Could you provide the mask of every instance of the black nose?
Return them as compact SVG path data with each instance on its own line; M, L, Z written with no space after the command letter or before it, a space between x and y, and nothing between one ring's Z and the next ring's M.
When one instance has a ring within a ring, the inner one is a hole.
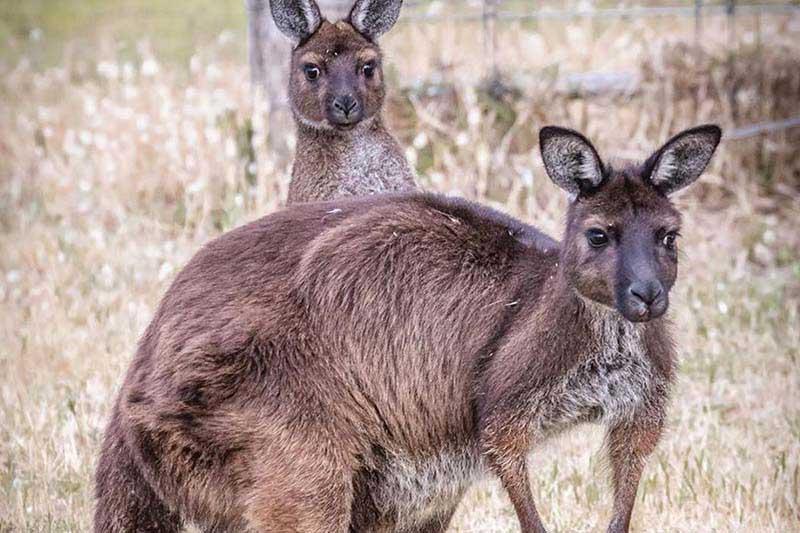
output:
M644 281L640 282L633 282L629 288L629 293L635 298L639 300L648 306L652 305L662 293L663 289L661 283L657 281Z
M355 111L358 105L357 101L352 96L348 95L344 95L335 98L333 102L333 106L336 111L341 113L346 117L344 118L349 118L350 114Z

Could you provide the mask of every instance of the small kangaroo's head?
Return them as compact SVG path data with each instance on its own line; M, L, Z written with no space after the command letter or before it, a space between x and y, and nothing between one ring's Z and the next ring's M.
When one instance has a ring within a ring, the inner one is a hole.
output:
M360 123L368 121L380 112L385 92L381 61L381 52L376 40L393 26L398 18L403 0L356 0L347 19L334 23L323 20L315 0L270 0L271 10L277 27L293 41L289 87L289 99L295 117L305 125L317 129L350 130Z
M695 181L707 166L721 138L721 129L714 125L706 125L684 131L671 139L640 166L617 170L605 165L590 141L576 131L555 127L544 127L540 133L540 147L547 172L553 182L571 195L562 253L563 269L570 284L582 297L616 309L628 320L638 323L660 317L668 308L668 294L676 278L678 258L676 242L680 227L680 216L667 196Z

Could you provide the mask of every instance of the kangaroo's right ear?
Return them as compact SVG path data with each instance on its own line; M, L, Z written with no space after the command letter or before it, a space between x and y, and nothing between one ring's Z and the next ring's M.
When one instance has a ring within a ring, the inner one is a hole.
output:
M376 41L378 37L390 30L398 20L403 0L356 0L349 15L348 20L353 27L360 33L372 41Z
M322 21L320 10L314 0L270 0L270 7L274 21L279 30L291 39L295 47L312 35L319 27Z
M575 197L582 193L597 188L602 182L604 177L603 164L596 150L590 141L578 132L564 128L552 126L546 126L540 130L539 138L540 148L545 168L550 179L557 185Z
M683 131L676 135L654 154L648 160L644 165L650 182L663 194L668 195L689 185L698 179L710 161L721 139L722 131L717 125L709 124Z

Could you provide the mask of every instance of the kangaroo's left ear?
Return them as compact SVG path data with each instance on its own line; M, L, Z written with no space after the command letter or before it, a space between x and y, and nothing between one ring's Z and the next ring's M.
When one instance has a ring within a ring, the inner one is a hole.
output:
M576 199L580 194L590 192L599 187L604 180L604 166L595 148L589 140L581 134L574 130L553 126L546 126L540 130L539 137L540 149L543 161L547 174L554 183L570 194L571 198Z
M279 30L292 40L293 46L296 46L310 37L321 26L322 18L319 8L314 0L270 0L270 6L274 21Z
M349 14L348 20L355 29L370 40L374 42L379 37L390 30L394 25L398 19L402 5L402 0L356 0Z
M722 133L718 126L709 124L689 129L674 136L649 158L645 164L645 177L663 194L668 195L689 185L698 179L710 161L720 141Z

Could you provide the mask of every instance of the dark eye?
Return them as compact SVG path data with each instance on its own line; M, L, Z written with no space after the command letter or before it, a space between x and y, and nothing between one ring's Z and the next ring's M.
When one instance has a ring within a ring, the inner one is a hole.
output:
M375 64L373 63L367 63L362 66L362 71L365 77L370 78L374 75L375 69Z
M314 81L318 78L320 74L320 70L317 66L313 65L304 65L304 71L306 78L310 81Z
M665 234L662 239L662 243L666 248L670 250L674 250L676 245L676 241L678 236L678 233L674 231L670 231Z
M587 239L590 245L595 248L599 248L603 247L607 245L609 241L609 237L603 230L596 228L592 228L587 231L586 234Z

